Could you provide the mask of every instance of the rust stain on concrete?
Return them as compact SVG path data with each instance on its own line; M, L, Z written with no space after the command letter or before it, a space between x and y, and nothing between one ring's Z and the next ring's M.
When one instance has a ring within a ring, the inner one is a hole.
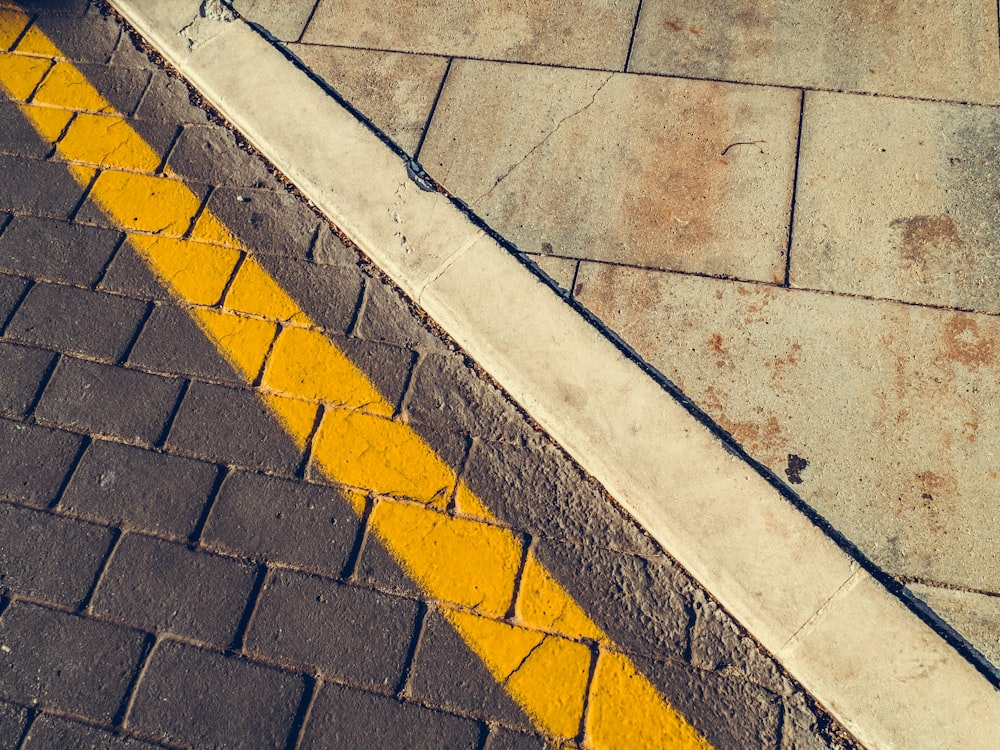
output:
M979 325L972 315L959 313L952 316L946 323L942 334L944 353L948 360L959 363L971 369L983 366L991 366L995 364L995 351L996 341L988 335L980 331Z
M960 496L957 480L952 476L945 476L933 471L928 470L916 474L910 490L898 498L896 513L900 518L916 518L925 523L929 531L935 535L948 534L948 521L954 511L953 507Z
M948 215L922 215L897 219L891 222L890 226L897 229L900 234L899 242L902 258L906 261L922 265L943 255L951 254L964 244L956 222Z
M719 220L719 207L726 205L731 181L728 171L729 162L720 156L731 129L730 124L732 116L729 88L717 85L709 93L700 87L698 94L689 97L671 88L647 89L651 99L643 106L647 111L680 112L643 132L647 147L639 157L631 153L631 171L635 178L622 206L621 224L637 239L636 246L643 249L638 261L645 265L660 265L665 247L672 256L685 258L683 267L699 268L711 266L695 259L703 255L707 246L717 241L719 228L726 228ZM677 123L685 123L686 127L678 128Z

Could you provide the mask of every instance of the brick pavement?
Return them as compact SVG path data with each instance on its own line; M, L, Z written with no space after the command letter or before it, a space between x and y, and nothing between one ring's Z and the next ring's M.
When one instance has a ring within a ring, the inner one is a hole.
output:
M601 691L629 679L638 692L646 678L716 747L806 748L851 743L794 683L545 436L265 167L192 102L185 87L138 53L115 19L80 1L29 18L0 9L0 57L1 80L11 87L9 71L50 66L42 30L143 135L170 133L147 172L171 168L191 186L197 223L155 225L165 233L210 233L205 217L218 216L250 251L207 304L263 304L254 285L242 296L240 274L260 266L377 387L394 436L413 430L434 451L451 486L427 538L442 524L517 542L512 589L494 595L489 579L472 583L485 597L463 609L446 595L454 562L431 560L429 571L405 574L383 540L392 522L422 523L428 512L396 495L419 496L424 481L388 472L331 483L319 435L304 445L266 409L267 386L292 372L270 369L247 382L239 359L228 361L192 321L191 300L179 302L134 250L151 248L94 202L105 182L127 179L125 196L154 184L137 172L76 168L52 144L89 125L83 114L62 118L68 62L56 62L37 90L10 88L11 100L37 100L34 122L57 124L47 140L36 135L19 110L7 105L0 154L0 369L4 385L0 411L0 661L0 743L12 747L351 747L385 744L419 747L544 747L555 740L523 706L514 663L502 685L470 647L479 633L524 632L557 671L578 659L585 677L578 698L562 683L549 686L552 702L590 700L592 715L558 741L597 747L628 742L628 735L602 736ZM177 269L198 291L212 279L212 264ZM138 201L135 222L160 219L157 201ZM586 610L582 619L551 593L560 586ZM101 152L98 165L145 152ZM348 412L364 430L365 412Z

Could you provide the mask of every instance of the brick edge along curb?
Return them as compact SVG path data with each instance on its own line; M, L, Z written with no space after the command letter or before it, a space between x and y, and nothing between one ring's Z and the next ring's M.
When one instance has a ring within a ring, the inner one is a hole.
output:
M636 362L448 198L421 181L406 160L250 26L216 2L193 0L109 0L111 5L233 125L474 359L786 668L802 685L868 747L988 747L1000 722L1000 694L970 661L906 606L858 561L769 482L766 476L728 446Z

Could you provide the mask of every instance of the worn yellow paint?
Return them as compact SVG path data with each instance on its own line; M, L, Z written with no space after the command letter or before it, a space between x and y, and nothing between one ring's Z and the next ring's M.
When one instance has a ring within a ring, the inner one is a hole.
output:
M28 15L17 10L9 9L0 10L0 51L7 51L14 43L27 26L30 20Z
M47 140L54 142L59 139L74 116L73 112L62 109L22 104L19 108L43 137Z
M76 179L79 184L83 186L89 186L96 177L98 171L96 167L88 166L80 164L68 163L67 167L70 172Z
M27 102L22 109L42 136L55 143L71 172L108 216L128 230L130 243L200 325L203 331L251 384L261 377L258 393L301 449L311 449L312 463L329 478L344 485L343 496L360 517L372 496L369 528L431 598L443 603L448 619L530 717L562 747L583 737L583 747L673 747L685 750L707 748L706 743L662 697L530 552L525 556L522 538L498 524L487 506L409 426L393 418L394 407L247 252L231 232L208 210L202 211L202 199L169 172L155 175L154 153L71 63L51 61L63 56L40 32L23 37L23 54L0 53L0 83L14 99ZM24 28L25 15L0 8L0 42L11 43ZM595 649L598 659L585 701ZM72 112L111 114L101 118Z
M285 429L300 449L304 449L314 428L319 408L315 402L279 394L261 392L261 397L265 403L279 419Z
M562 588L534 555L529 555L525 563L515 612L518 620L521 624L557 632L573 638L603 641L607 638L573 599L564 595Z
M99 113L114 114L114 108L90 83L74 64L66 60L54 64L33 96L33 102L71 109Z
M232 310L259 315L286 322L307 323L308 319L296 303L287 293L253 258L248 256L233 280L225 300L225 307Z
M201 200L182 182L158 176L140 173L109 170L101 172L91 190L91 195L107 213L111 214L128 229L181 236L189 227L201 204ZM122 202L127 196L127 203Z
M202 329L214 341L220 343L220 349L227 358L248 381L253 382L260 372L267 354L276 335L277 327L275 323L257 318L251 318L226 311L208 308L194 308L190 311Z
M344 497L360 519L363 514L367 504L367 497L366 493L360 491L348 489L344 489L342 493Z
M210 212L205 212L197 221L190 237L195 240L224 245L235 248L239 248L243 246L224 225Z
M522 555L521 541L509 530L429 510L424 505L381 498L371 513L369 523L407 572L433 597L472 608L502 618L511 605L518 570Z
M588 646L560 637L548 635L463 611L445 608L444 614L469 645L483 660L494 676L526 710L532 720L546 732L567 739L576 738L580 731L592 655Z
M159 279L184 301L196 305L214 305L219 302L240 256L237 250L173 237L133 233L129 236L130 242L147 262ZM129 197L125 194L115 196L109 192L102 202L128 201ZM115 210L126 215L133 212L126 210Z
M153 172L162 159L135 131L122 117L87 113L79 113L57 146L62 155L71 155L74 160L106 167ZM64 110L49 109L56 112Z
M9 93L12 98L17 101L26 101L36 89L45 76L52 64L50 60L0 52L0 83Z
M468 487L464 482L460 482L456 490L455 497L455 512L459 514L488 521L493 521L494 517L492 513L489 509Z
M456 483L456 473L441 460L413 430L407 425L362 411L333 408L326 410L314 440L312 456L324 473L348 485L367 488L379 494L410 498L438 508L446 508Z
M710 746L679 713L666 704L646 677L639 673L634 664L626 655L601 650L599 655L591 688L585 735L585 746L597 750L630 750L649 747L683 748L687 750L710 750ZM628 711L623 713L622 706L628 706Z
M394 408L331 340L321 332L314 329L288 327L283 330L276 342L262 380L263 385L271 390L289 393L331 404L387 417L393 416ZM400 444L412 460L419 450L416 446L408 450L409 442ZM380 420L373 429L377 430L384 420Z
M59 58L63 57L61 52L37 26L31 26L24 35L17 46L17 51L20 53L37 55L52 58Z

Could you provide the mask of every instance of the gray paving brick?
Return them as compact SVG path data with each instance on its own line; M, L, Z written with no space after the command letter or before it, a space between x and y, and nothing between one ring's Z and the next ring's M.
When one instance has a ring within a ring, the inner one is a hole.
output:
M725 671L730 674L738 675L776 694L788 697L795 693L796 687L776 663L753 639L749 637L727 612L723 609L702 590L693 587L691 595L694 620L690 630L689 662L697 668L714 671Z
M193 382L185 395L168 437L167 445L183 451L253 469L267 469L288 474L295 473L301 461L301 453L254 393L248 390L198 382Z
M93 612L128 622L144 629L170 632L226 647L234 638L256 579L256 567L239 561L191 550L184 545L135 534L125 534L117 545L90 605Z
M421 590L392 557L383 545L369 533L356 564L352 579L361 584L373 586L386 591L412 597L422 597Z
M324 265L337 265L358 266L359 256L356 250L344 244L340 237L328 226L321 224L316 237L312 252L312 261Z
M512 442L538 441L543 437L531 427L512 404L508 403L497 389L480 379L466 363L462 354L450 352L446 354L429 354L422 357L415 370L406 404L405 414L412 423L425 425L435 431L459 429L473 436L484 437L490 440Z
M59 491L82 446L83 438L71 433L0 419L0 495L18 501L39 506L47 506L56 500Z
M24 733L28 718L28 713L27 709L0 700L0 740L5 748L17 748L19 740Z
M592 545L577 545L536 540L535 551L539 560L583 607L594 621L623 649L653 656L667 654L683 655L687 646L691 606L687 579L667 557L651 559L598 548Z
M47 162L10 155L0 155L0 174L3 178L0 182L0 210L9 210L18 213L27 213L62 218L68 217L80 201L84 191L76 182L64 164Z
M96 518L130 529L137 529L186 538L193 532L217 481L220 469L214 464L96 439L88 446L61 497L59 507L81 515Z
M533 728L529 719L491 674L477 655L473 653L454 629L437 610L430 610L425 618L420 643L408 683L408 692L414 699L467 714L476 715L528 730Z
M180 135L169 157L168 167L184 178L211 184L253 188L273 184L273 178L260 160L240 147L233 133L224 127L215 124L205 127L186 127Z
M386 400L398 410L410 378L410 373L416 359L415 352L387 344L331 335L331 339L347 356L373 383Z
M784 699L784 708L782 716L780 750L827 750L832 747L853 746L853 741L829 720L828 716L818 716L803 693L799 692L794 696Z
M75 62L88 63L108 63L118 42L121 31L120 27L113 18L102 15L97 7L89 7L85 19L46 14L40 15L35 22L35 26L53 41L64 55Z
M524 734L501 727L492 729L484 750L544 750L550 746L544 739L535 735Z
M379 280L368 278L365 284L365 296L364 303L353 333L360 338L390 343L407 348L441 352L445 349L444 344L412 315L398 293L391 289Z
M775 748L779 746L779 732L781 716L781 702L776 696L742 679L735 679L723 673L699 670L679 661L635 658L636 665L668 699L708 741L715 750L743 750L747 748Z
M101 64L80 63L76 66L92 85L99 90L102 95L118 113L128 116L135 111L150 80L150 71L111 67Z
M107 722L118 713L133 678L144 648L146 636L140 632L15 601L0 617L0 668L4 677L0 682L0 696L22 703L56 707L60 710Z
M126 352L147 313L147 303L114 295L57 284L39 283L32 287L8 325L6 335L11 338L117 362Z
M147 299L168 301L172 299L171 295L146 264L126 242L113 258L97 287L102 290Z
M134 114L136 118L183 125L190 124L204 124L208 122L205 110L191 103L189 90L182 80L161 70L154 70L147 90Z
M0 121L4 122L4 126L0 131L0 153L31 157L41 159L48 155L53 149L52 144L43 141L39 136L34 128L22 114L16 103L3 98L0 102Z
M414 637L419 606L415 601L342 584L293 571L279 570L270 574L261 593L245 642L247 650L306 667L318 667L322 672L347 681L384 690L396 690L400 684Z
M56 354L50 351L22 346L6 342L0 342L0 383L4 384L0 392L0 412L17 416L24 416L34 403L41 384L52 365Z
M387 697L354 690L333 684L326 684L321 688L311 712L301 747L305 750L318 750L322 748L404 747L410 750L449 748L454 749L479 747L483 730L475 721Z
M96 283L121 239L121 233L109 229L83 226L55 220L25 216L16 216L0 237L0 271L86 286Z
M244 381L207 338L186 310L169 303L161 303L154 308L129 354L128 363L161 372L224 382L237 386Z
M278 255L305 260L308 256L319 222L315 214L293 194L276 185L274 189L263 190L224 187L214 191L209 199L208 209L236 234L246 246L260 255Z
M58 364L35 410L36 418L77 428L104 435L112 435L125 439L153 443L161 436L180 394L181 381L123 368L63 357ZM122 394L129 394L129 399L123 399Z
M116 734L110 731L49 715L41 715L33 722L21 750L111 750L153 750L159 746Z
M26 280L0 274L0 326L5 323L21 299L28 284Z
M19 594L74 607L80 604L90 591L114 537L113 532L108 528L0 502L0 539L4 540L0 548L0 591L6 594Z
M151 655L126 722L129 727L179 743L213 747L285 748L292 729L304 688L303 677L193 647L167 641L159 645Z
M168 154L180 131L180 127L170 123L162 123L150 120L137 119L133 117L129 119L129 124L138 134L161 158Z
M464 476L469 486L499 518L515 527L547 537L650 554L658 552L656 546L638 530L597 482L588 477L556 448L548 444L517 445L477 439L472 449Z
M303 308L314 322L330 331L341 332L347 331L354 318L361 292L362 278L361 272L355 267L345 266L328 266L282 257L260 255L257 260Z
M341 574L352 552L359 531L359 521L345 499L333 488L282 479L265 475L237 471L227 477L211 510L201 537L202 544L269 561L303 567L337 576Z

